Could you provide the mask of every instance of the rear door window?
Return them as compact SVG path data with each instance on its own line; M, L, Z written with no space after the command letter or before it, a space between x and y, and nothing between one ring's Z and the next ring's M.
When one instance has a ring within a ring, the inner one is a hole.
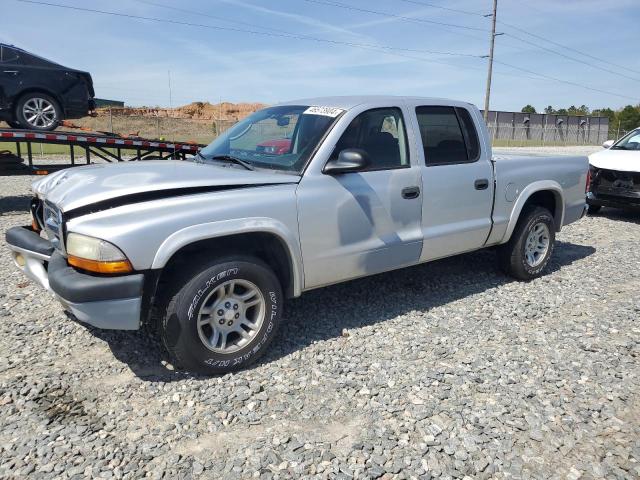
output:
M463 108L455 108L451 106L421 106L416 108L416 113L422 141L426 166L432 166L475 162L479 157L480 150L477 133L469 112Z

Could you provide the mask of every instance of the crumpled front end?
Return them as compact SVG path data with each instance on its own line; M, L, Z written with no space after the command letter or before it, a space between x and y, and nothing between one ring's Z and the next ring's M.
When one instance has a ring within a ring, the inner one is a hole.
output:
M599 168L591 165L591 183L587 197L587 201L589 205L614 207L619 208L640 208L640 172L623 171Z

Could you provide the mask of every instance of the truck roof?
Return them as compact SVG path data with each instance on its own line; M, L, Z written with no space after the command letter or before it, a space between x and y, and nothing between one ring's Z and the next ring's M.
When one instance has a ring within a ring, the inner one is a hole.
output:
M279 105L304 105L327 106L341 108L347 110L363 104L372 105L388 106L395 103L406 101L413 103L418 103L441 105L467 106L471 103L443 98L410 96L376 95L354 95L352 96L334 96L307 98L283 102Z

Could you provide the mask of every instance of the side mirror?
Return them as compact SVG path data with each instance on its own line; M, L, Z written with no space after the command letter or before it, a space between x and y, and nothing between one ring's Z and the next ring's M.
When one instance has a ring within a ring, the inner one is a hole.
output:
M602 145L603 148L608 149L612 147L614 143L614 140L606 140Z
M290 123L290 117L286 116L281 116L277 118L277 125L280 127L284 127L289 125Z
M324 173L329 174L336 174L354 172L363 170L370 164L370 160L366 151L359 149L345 149L339 152L338 158L328 161L323 170Z

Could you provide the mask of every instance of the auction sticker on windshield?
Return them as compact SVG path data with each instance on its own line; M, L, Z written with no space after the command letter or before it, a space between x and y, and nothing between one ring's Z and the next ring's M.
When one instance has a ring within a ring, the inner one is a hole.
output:
M317 106L311 106L304 111L303 114L324 115L322 116L336 117L345 110L333 107Z

